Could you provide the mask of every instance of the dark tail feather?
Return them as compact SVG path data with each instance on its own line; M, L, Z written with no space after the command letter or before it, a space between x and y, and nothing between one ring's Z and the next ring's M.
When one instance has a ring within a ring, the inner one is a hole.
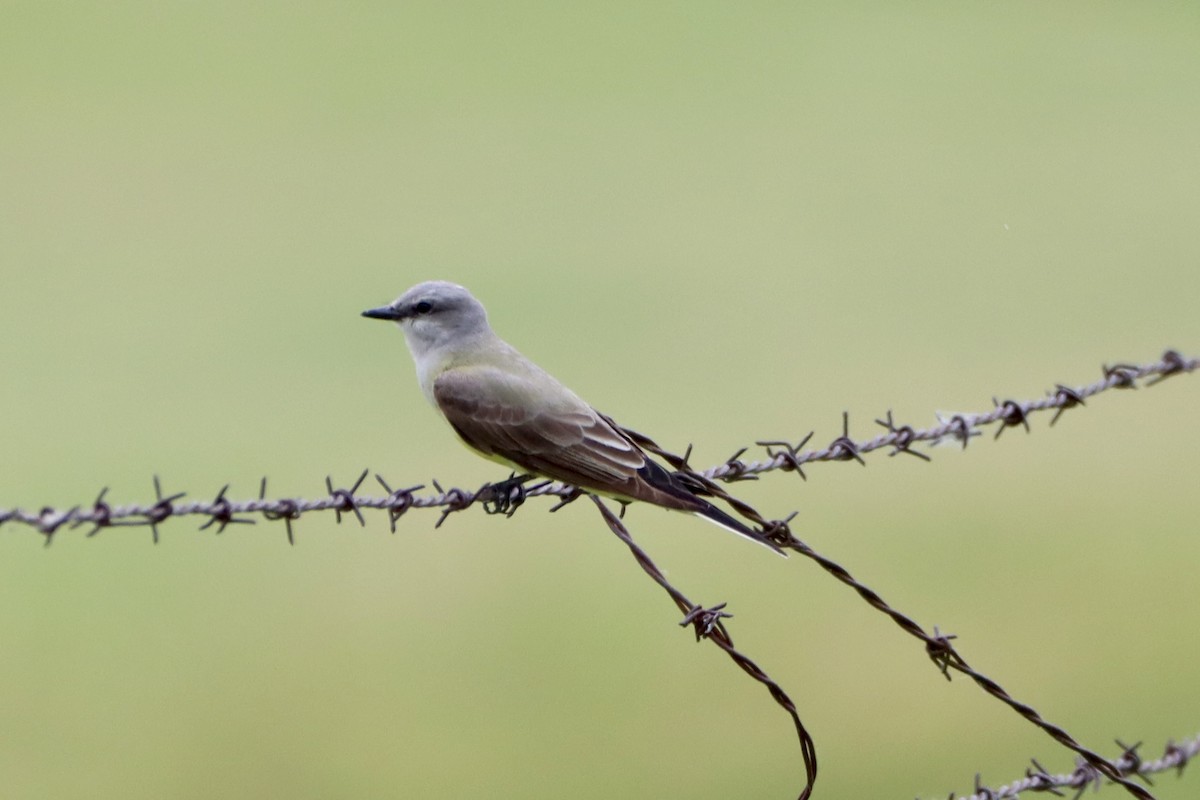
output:
M693 513L729 531L752 541L773 551L784 558L788 558L788 553L772 542L768 540L760 533L750 528L712 504L705 503L706 507Z
M691 483L681 473L670 472L655 462L648 459L638 472L641 482L638 487L640 491L632 496L668 508L689 511L731 532L748 539L773 551L783 557L788 557L787 552L768 540L759 532L752 529L698 495Z

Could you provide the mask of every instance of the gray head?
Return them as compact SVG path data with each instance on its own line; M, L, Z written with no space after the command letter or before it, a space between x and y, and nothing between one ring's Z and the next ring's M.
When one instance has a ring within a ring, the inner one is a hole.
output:
M428 281L412 287L389 305L363 312L364 317L395 321L405 334L408 345L414 356L418 357L434 349L454 348L491 333L485 309L463 286L444 281Z

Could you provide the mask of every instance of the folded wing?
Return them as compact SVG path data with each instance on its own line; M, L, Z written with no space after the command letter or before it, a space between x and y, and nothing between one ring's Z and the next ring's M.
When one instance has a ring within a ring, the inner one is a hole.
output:
M623 498L642 500L670 508L694 511L709 505L681 487L648 478L658 478L666 472L649 460L640 448L567 389L545 374L530 378L493 367L458 367L442 374L434 382L433 396L452 427L467 444L487 456L497 456L533 473L587 489Z

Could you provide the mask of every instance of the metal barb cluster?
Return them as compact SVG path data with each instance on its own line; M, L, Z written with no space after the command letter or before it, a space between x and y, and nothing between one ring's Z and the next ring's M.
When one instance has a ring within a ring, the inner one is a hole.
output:
M1078 800L1088 788L1098 789L1103 783L1104 776L1095 767L1080 759L1074 769L1066 773L1052 774L1035 759L1031 759L1031 767L1026 768L1024 777L1002 785L986 787L981 781L980 776L976 775L973 793L961 796L951 792L950 797L956 800L1011 800L1025 793L1045 792L1061 797L1067 796L1065 790L1073 790L1073 800ZM1159 758L1147 759L1138 754L1141 742L1131 746L1116 742L1123 752L1110 762L1124 778L1137 777L1152 785L1150 776L1171 770L1181 775L1189 760L1200 753L1200 734L1181 742L1169 741Z

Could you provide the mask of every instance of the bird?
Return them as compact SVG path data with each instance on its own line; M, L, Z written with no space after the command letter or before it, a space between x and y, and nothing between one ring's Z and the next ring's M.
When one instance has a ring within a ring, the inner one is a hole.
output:
M464 286L441 280L418 283L389 304L362 312L363 317L394 322L403 332L424 395L468 447L484 457L526 475L538 475L624 502L640 501L665 508L692 513L786 557L787 553L760 533L744 524L691 490L679 474L660 465L614 423L492 331L484 306Z

